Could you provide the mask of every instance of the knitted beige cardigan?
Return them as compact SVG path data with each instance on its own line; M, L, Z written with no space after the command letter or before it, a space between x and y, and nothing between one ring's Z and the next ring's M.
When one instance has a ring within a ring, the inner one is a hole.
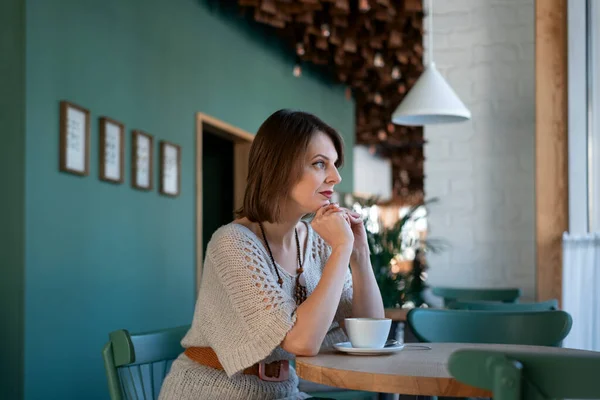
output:
M293 296L296 278L278 265L279 273L284 282L282 289L278 284L273 265L263 244L252 231L240 224L231 223L216 230L208 244L201 286L196 304L192 325L182 342L184 348L193 346L210 347L215 351L225 371L217 370L200 365L182 354L174 361L161 389L159 400L238 399L242 400L303 399L310 397L298 391L298 378L294 370L290 367L290 378L284 382L265 382L254 376L240 373L246 368L260 361L294 360L294 355L281 349L280 344L296 320L296 306ZM305 250L302 259L308 296L315 289L323 272L323 268L331 252L330 248L318 234L306 223L308 231ZM351 315L352 283L349 269L336 315L320 349L332 348L333 344L348 340L338 322Z

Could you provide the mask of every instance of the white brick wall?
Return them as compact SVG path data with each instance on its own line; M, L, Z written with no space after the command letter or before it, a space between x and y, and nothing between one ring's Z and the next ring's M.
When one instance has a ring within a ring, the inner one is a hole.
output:
M534 0L434 0L433 21L433 57L437 67L472 112L473 119L466 123L425 127L425 136L428 142L425 148L426 197L439 197L440 201L430 207L430 236L447 240L451 247L441 254L430 254L430 285L481 287L517 286L522 288L526 297L533 299L535 270L534 205L535 106L534 87Z
M367 146L359 145L355 145L353 149L353 164L354 168L353 181L353 193L357 195L366 197L377 196L383 201L391 199L392 193L392 169L391 160L377 155L371 155Z

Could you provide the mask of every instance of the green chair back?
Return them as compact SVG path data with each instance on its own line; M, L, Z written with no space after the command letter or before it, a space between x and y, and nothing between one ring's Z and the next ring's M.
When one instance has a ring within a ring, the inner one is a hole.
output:
M172 362L183 351L180 342L189 329L189 325L146 333L131 334L126 330L119 330L109 334L109 341L104 347L102 352L108 381L109 392L111 400L142 400L157 399L164 379L170 369ZM324 391L307 390L312 396L329 398L336 400L370 400L378 398L376 393L345 390L334 388Z
M481 289L469 288L460 288L434 287L432 289L432 293L437 296L443 298L445 307L446 306L455 301L495 301L500 302L513 303L517 301L521 295L521 289L517 288L485 288Z
M522 352L510 352L467 349L455 351L449 358L448 369L451 375L457 380L463 383L492 391L494 400L517 400L524 399L528 400L555 399L600 399L600 380L598 380L598 371L600 371L600 353L579 351L550 354L546 353L542 354L530 351Z
M557 299L553 299L543 302L519 303L508 303L488 301L457 301L451 302L448 306L448 308L453 309L476 310L505 311L540 311L559 310Z
M526 312L475 310L457 310L416 308L410 310L407 315L407 323L417 339L423 342L491 343L502 344L515 344L549 346L560 346L562 341L570 331L572 324L572 317L564 311L530 311Z
M180 342L189 329L189 325L145 333L131 334L126 330L113 331L109 335L109 341L104 347L102 353L107 377L110 396L112 400L139 399L149 400L158 398L163 381L169 370L174 359L183 351Z

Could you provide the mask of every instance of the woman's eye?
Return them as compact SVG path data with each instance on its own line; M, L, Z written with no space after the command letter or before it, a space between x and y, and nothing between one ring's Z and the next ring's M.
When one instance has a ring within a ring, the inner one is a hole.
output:
M325 163L322 161L317 161L319 162L315 162L313 165L320 169L324 169L325 167Z

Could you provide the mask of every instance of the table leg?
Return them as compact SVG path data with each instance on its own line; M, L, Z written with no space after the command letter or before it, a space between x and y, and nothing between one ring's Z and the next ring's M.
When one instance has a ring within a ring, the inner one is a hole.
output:
M412 333L405 322L400 322L394 321L391 328L388 339L395 339L402 343L419 343L418 339ZM438 400L437 397L423 396L405 395L397 394L379 393L378 400Z

